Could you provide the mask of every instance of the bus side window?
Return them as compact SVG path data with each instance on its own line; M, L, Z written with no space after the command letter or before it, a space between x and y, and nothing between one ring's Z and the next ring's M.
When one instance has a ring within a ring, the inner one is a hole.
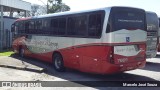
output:
M35 29L36 33L34 34L39 34L44 33L40 31L42 31L42 20L38 20L36 21L35 22Z
M68 18L67 27L67 34L70 35L75 35L76 31L75 33L76 26L75 28L76 24L75 25L76 20L75 17L70 17Z
M34 26L35 22L33 21L29 21L29 34L34 34L35 32L35 28L34 30L35 27Z
M50 28L50 20L48 19L43 19L42 26L42 32L41 30L42 33L40 34L51 34L50 31L51 33Z
M82 36L86 36L87 32L86 34L87 30L87 16L86 15L83 15L76 17L76 35L84 37Z
M89 17L89 23L88 32L88 36L93 37L99 37L101 35L102 27L102 18L101 14L91 14Z
M56 19L52 19L51 22L51 31L52 29L51 34L56 35L64 35L66 31L66 18L58 18Z
M25 22L25 28L26 34L29 34L29 22L27 22L29 21Z
M66 18L60 18L59 21L59 26L58 35L64 35L66 31Z
M51 22L51 31L52 29L51 34L56 35L58 34L58 19L52 19Z
M21 22L18 24L18 33L21 34L25 34L25 27L23 26L25 26L23 21L19 21Z

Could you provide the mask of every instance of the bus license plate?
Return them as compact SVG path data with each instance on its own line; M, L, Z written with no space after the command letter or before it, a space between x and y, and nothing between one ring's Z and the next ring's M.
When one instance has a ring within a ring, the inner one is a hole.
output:
M137 49L137 45L128 45L126 46L114 46L114 54L120 55L123 56L134 56L138 54L139 52L138 47Z

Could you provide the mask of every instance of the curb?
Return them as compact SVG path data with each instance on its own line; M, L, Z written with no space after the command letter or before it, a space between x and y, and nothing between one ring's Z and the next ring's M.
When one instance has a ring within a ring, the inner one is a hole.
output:
M46 69L44 68L34 68L22 66L18 66L4 65L0 65L0 67L7 68L15 69L20 70L30 71L33 72L42 73L46 71Z

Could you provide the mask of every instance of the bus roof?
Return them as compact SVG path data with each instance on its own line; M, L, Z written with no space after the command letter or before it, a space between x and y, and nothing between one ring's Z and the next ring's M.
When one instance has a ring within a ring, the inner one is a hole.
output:
M65 15L74 14L82 13L95 11L102 10L110 9L112 7L107 7L103 8L93 9L88 10L78 11L68 11L62 12L54 13L43 15L30 17L17 19L16 21L20 21L23 20L21 21L25 20L34 19L39 19L37 18L41 19L39 18L44 18L56 16L61 16Z
M75 14L82 13L95 11L102 10L110 9L112 7L106 7L108 8L103 8L93 9L80 11L69 11L56 13L48 14L46 15L42 15L35 17L32 18L42 18L46 17L59 16L66 15Z
M43 15L31 17L23 18L15 20L17 21L26 20L33 19L37 19L51 17L56 16L60 16L74 14L83 13L87 12L91 12L95 11L104 10L104 11L109 10L113 7L125 7L123 6L114 6L110 7L106 7L94 9L87 10L79 11L68 11L62 12L54 13ZM134 8L132 7L127 7L130 8Z
M158 16L155 12L151 11L146 11L147 14L153 14L157 15L158 18Z
M32 18L33 17L28 17L26 18L20 18L15 21L27 20Z

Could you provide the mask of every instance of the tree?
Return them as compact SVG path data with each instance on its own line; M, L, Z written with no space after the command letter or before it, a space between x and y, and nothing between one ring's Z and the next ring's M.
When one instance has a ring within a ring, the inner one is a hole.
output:
M35 16L36 13L39 8L39 5L34 4L32 5L31 6L31 15L34 16Z
M43 15L47 13L46 10L47 12L46 5L44 6L33 4L31 6L31 11L29 12L27 12L27 16L34 16ZM14 17L20 18L25 17L25 12L18 12L14 14Z
M62 4L62 0L48 0L47 7L47 8L48 13L53 13L60 12L69 11L70 9L71 8L67 5L63 3Z
M34 4L32 5L31 6L31 16L35 16L42 15L47 13L46 10L47 12L46 7L47 6L42 6Z

